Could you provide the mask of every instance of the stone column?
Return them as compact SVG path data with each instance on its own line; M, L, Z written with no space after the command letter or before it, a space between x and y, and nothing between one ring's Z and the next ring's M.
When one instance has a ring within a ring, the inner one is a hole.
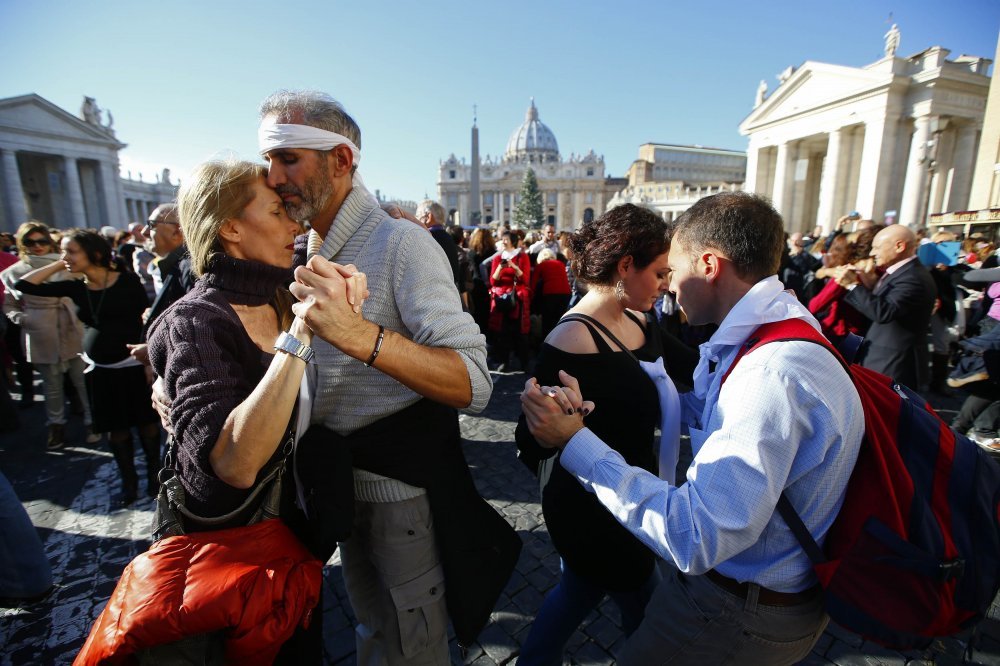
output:
M969 201L974 167L977 153L976 146L979 130L975 123L970 123L957 128L957 136L954 157L954 173L949 200L949 209L954 210L966 210L969 206Z
M792 194L794 187L795 163L799 149L795 143L785 142L778 145L775 173L774 187L772 197L772 203L788 224L791 211Z
M927 174L926 164L927 142L930 136L929 131L930 116L923 116L915 119L915 128L911 143L904 181L903 192L898 221L903 224L912 227L923 226L925 213L921 208L924 202Z
M756 192L759 183L757 178L758 166L760 159L761 148L757 146L752 145L748 147L747 156L745 186L745 190L749 192Z
M930 179L927 211L932 214L955 209L949 200L954 174L954 163L957 133L953 127L948 131L938 132L934 138L937 144L935 150L935 168Z
M25 204L21 180L15 150L4 149L2 153L4 173L4 192L7 203L8 220L12 230L16 230L17 227L28 219L28 213Z
M110 162L102 160L98 162L100 175L101 195L104 200L104 208L106 219L101 221L101 225L109 225L119 229L123 228L120 209L122 203L118 198L119 190L116 186L118 175Z
M862 150L861 165L858 182L858 189L854 206L862 215L878 221L884 218L885 213L897 137L898 123L894 117L880 117L866 123Z
M79 173L76 158L71 156L64 156L64 164L68 198L70 219L67 224L59 223L64 227L83 227L92 226L87 221Z
M841 156L843 137L843 130L839 128L828 134L828 146L821 177L817 220L817 224L821 225L825 234L832 229L840 215L836 204L842 197L842 181Z

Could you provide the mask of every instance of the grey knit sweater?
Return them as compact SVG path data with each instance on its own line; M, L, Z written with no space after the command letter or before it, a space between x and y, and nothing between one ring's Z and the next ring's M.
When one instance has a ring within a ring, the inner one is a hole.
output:
M352 263L366 274L370 295L363 305L363 316L422 345L455 349L468 369L473 399L466 411L477 412L485 408L492 392L492 383L487 369L485 339L471 315L464 311L444 252L429 233L410 222L389 217L367 193L355 188L346 199L317 253L342 265ZM347 434L418 402L420 396L376 368L371 369L316 337L314 341L319 382L312 413L312 421L321 423L341 434ZM311 232L310 249L315 250L320 238Z

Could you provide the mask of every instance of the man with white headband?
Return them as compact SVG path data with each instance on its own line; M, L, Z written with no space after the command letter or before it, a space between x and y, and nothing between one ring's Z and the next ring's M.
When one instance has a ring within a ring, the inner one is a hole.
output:
M493 390L486 363L485 341L472 317L464 312L444 253L431 236L411 222L390 218L365 187L357 170L361 157L360 129L339 103L322 93L279 91L264 101L260 109L259 149L269 164L268 183L281 197L291 218L311 224L312 231L297 242L297 260L309 260L297 268L291 291L299 301L292 309L314 329L317 378L309 431L300 438L295 454L298 497L310 520L309 546L323 558L333 553L332 538L345 538L337 525L351 525L350 538L339 543L346 588L358 622L356 637L358 664L448 664L447 621L449 612L460 642L474 640L512 569L520 543L512 529L476 494L461 449L456 408L477 412L485 407ZM348 302L343 277L355 267L367 275L369 294L361 309ZM477 559L455 549L476 541L492 553L470 585L460 568ZM469 628L459 618L478 602L480 626ZM353 513L338 503L337 490L353 487ZM480 581L493 578L492 586L469 593Z

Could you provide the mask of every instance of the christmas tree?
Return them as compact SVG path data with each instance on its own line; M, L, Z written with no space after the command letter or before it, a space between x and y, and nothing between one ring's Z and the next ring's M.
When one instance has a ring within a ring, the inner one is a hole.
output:
M540 228L543 220L543 212L542 198L534 171L529 167L525 173L520 190L519 199L514 210L513 217L515 224L523 227Z

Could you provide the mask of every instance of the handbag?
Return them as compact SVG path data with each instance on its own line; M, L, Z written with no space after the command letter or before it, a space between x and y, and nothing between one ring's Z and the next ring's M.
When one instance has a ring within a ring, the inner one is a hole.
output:
M198 516L185 507L186 492L174 467L176 455L176 445L172 436L168 437L167 450L163 466L158 475L160 486L157 496L153 522L153 542L166 537L184 535L192 526L198 531L217 529L224 525L230 525L242 516L246 516L245 522L240 520L245 527L279 516L283 480L289 458L295 446L295 426L297 415L297 407L293 411L282 445L282 455L263 476L240 506L223 515L215 517Z
M495 296L496 309L501 312L507 313L513 311L517 305L517 298L515 289L511 289L510 291Z

